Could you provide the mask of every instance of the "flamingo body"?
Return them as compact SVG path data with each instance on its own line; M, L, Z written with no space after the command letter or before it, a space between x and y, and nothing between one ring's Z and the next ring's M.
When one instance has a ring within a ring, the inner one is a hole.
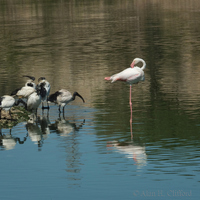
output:
M140 81L144 81L145 79L144 72L141 68L137 67L133 67L135 68L128 68L119 73L115 74L110 77L105 77L105 80L111 80L111 84L112 83L116 81L124 81L131 85L139 82Z
M128 68L120 72L109 77L105 77L105 80L111 80L111 84L112 83L116 81L124 81L131 85L139 82L140 81L144 81L145 79L144 70L146 66L146 64L144 60L140 58L135 58L131 64L131 67ZM143 64L143 66L141 68L134 65L138 63L138 62L142 62Z

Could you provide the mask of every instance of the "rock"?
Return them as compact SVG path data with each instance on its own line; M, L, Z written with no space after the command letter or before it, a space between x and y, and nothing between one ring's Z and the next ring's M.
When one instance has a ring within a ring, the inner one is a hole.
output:
M1 110L1 111L0 128L11 128L21 122L26 121L29 119L30 112L28 111L23 107L19 106L14 106L16 107L12 107L10 111L11 111L11 115L10 117L9 111Z

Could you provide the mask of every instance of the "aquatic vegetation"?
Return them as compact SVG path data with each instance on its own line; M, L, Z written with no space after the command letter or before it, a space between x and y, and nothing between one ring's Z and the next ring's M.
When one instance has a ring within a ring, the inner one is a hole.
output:
M27 121L29 119L29 115L32 113L28 111L23 107L21 106L15 106L11 108L11 110L12 120L11 117L10 118L9 113L3 110L1 112L0 127L3 128L11 128L19 123L23 121Z

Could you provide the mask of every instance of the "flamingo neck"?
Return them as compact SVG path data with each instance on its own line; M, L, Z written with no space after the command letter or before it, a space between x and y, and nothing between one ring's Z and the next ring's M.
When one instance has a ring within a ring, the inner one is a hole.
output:
M143 64L141 68L143 71L146 67L146 62L142 59L140 60Z

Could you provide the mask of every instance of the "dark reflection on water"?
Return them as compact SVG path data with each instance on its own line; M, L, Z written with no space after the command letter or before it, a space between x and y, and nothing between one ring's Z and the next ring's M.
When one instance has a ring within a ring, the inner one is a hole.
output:
M20 144L24 144L24 143L26 140L28 136L27 134L24 138L20 139L20 137L13 136L11 132L11 129L9 129L9 133L2 133L2 131L0 131L0 145L2 150L9 150L14 149L17 143Z
M199 104L200 82L199 59L200 43L199 30L200 4L198 0L191 1L187 0L179 1L165 0L134 1L130 0L120 1L105 1L101 0L73 1L69 0L53 1L12 0L0 2L0 95L8 94L15 89L25 84L26 80L22 75L32 75L37 79L44 75L51 84L51 93L63 88L67 89L71 92L77 91L85 98L85 105L78 99L66 107L64 116L59 114L57 106L52 104L49 112L43 113L39 108L38 117L31 116L27 122L20 123L10 130L1 127L0 141L1 163L1 179L0 183L2 199L64 199L68 197L75 199L107 199L111 197L117 199L143 199L147 197L152 199L169 198L197 199L199 187L199 133L200 123ZM142 57L146 62L145 81L133 86L132 93L133 112L132 137L130 129L129 86L121 82L112 84L104 81L104 77L111 75L129 67L134 57Z

